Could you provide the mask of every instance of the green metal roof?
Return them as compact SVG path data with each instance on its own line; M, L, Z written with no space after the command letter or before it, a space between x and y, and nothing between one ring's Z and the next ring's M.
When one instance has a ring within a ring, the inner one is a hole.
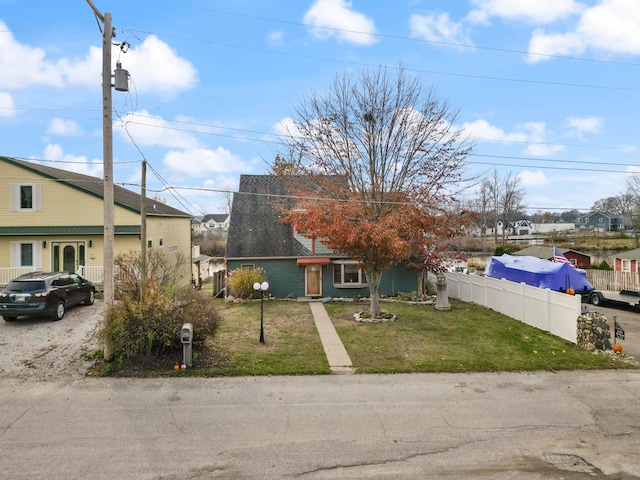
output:
M96 225L94 226L0 226L0 236L42 236L65 235L104 235L104 225ZM141 225L116 225L114 228L114 235L141 235Z

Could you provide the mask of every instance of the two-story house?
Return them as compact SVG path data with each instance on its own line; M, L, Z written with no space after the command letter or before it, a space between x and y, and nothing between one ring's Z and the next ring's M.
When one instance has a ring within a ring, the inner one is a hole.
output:
M576 219L575 224L576 229L589 229L607 232L616 232L624 230L624 221L622 216L618 216L613 214L595 211L581 216Z
M104 242L104 185L102 179L46 166L35 162L0 157L0 270L0 284L4 284L19 274L34 270L80 272L92 281L101 282L104 262L103 248ZM177 280L179 284L186 285L191 281L191 215L160 202L146 198L146 224L147 248L163 249L168 254L180 254L186 261L184 271ZM141 195L115 185L114 190L114 254L140 250L141 222Z

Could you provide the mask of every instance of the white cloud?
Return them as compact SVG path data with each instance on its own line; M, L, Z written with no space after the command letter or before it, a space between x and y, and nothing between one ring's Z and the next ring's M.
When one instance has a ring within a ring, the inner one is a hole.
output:
M534 24L550 23L574 14L580 11L583 6L574 0L535 0L531 1L497 0L472 0L472 4L476 7L468 13L467 19L470 23L481 24L489 24L491 17L497 17L509 20L519 20Z
M164 157L163 161L165 165L176 172L188 174L195 177L202 177L214 173L220 173L235 172L250 169L242 160L240 156L233 154L229 151L219 146L216 150L200 148L182 151L172 151L167 153Z
M46 146L43 154L43 158L57 162L53 164L47 162L46 165L65 170L101 178L103 177L103 165L100 160L96 159L89 162L86 156L77 156L65 154L61 146L56 144L51 144Z
M5 92L0 92L0 117L12 117L15 113L13 100L11 95Z
M529 51L551 55L576 55L581 54L588 49L608 55L619 54L636 55L640 54L640 2L633 0L602 0L598 5L584 10L575 29L567 32L552 32L548 33L543 30L536 30L530 40ZM529 54L528 60L534 63L548 58Z
M443 13L439 15L432 14L426 15L413 14L409 19L411 36L430 41L439 42L447 42L471 45L472 42L464 33L462 24L451 21L447 13Z
M271 31L267 36L267 40L270 45L282 45L284 42L284 32L279 30L277 31Z
M558 152L564 150L564 146L545 143L544 140L547 135L545 122L526 122L515 126L513 132L508 132L498 127L492 125L485 120L481 119L470 123L463 123L462 128L473 138L479 141L526 143L531 142L524 148L523 153L528 155L540 157L546 157Z
M531 172L533 171L525 170L517 174L517 177L522 185L523 187L540 186L550 184L549 180L543 172L539 171Z
M15 38L6 24L0 20L0 41L0 72L4 72L0 77L0 88L13 89L24 88L36 84L59 86L63 84L60 71L54 63L45 61L45 51L41 48L20 44Z
M602 118L594 116L588 116L584 117L567 117L565 120L566 126L570 129L570 133L574 135L580 136L584 133L596 133L600 131L603 122Z
M172 97L183 90L187 90L195 86L198 80L196 69L186 60L182 58L164 42L152 34L146 38L142 44L131 49L125 54L121 56L122 67L128 70L131 78L135 85L136 91L156 93L164 96Z
M311 34L320 40L335 37L340 41L361 45L370 45L376 42L374 35L375 27L373 20L361 13L351 10L352 2L345 0L316 0L302 18L304 23L312 25Z
M532 143L527 146L524 151L525 154L535 157L547 157L551 156L556 153L563 151L564 149L563 145L558 145L539 143Z
M507 133L502 129L492 125L485 120L480 119L471 123L467 122L462 125L462 128L475 139L483 141L501 141L522 142L526 142L528 138L527 134L523 132L515 132Z
M58 118L52 119L47 128L47 134L62 136L76 136L82 134L82 130L79 124L73 120L69 120Z
M0 72L11 72L11 75L0 75L0 88L11 89L23 89L36 85L63 87L67 85L75 85L99 87L101 83L102 67L102 48L91 46L84 58L74 59L64 57L56 60L48 58L46 51L42 48L19 43L15 38L5 23L0 20L0 31L4 31L0 38ZM138 92L143 93L153 93L169 97L173 96L183 90L191 88L197 83L197 71L188 61L178 56L174 50L154 35L150 35L141 44L132 48L125 54L120 54L118 47L114 45L112 54L113 66L119 57L124 68L128 70Z
M285 136L295 136L299 135L299 130L296 124L295 120L290 117L285 117L272 127L273 131L278 135Z
M129 134L137 144L141 146L158 146L171 148L190 149L198 148L199 143L195 137L190 133L181 131L174 128L176 125L159 117L150 115L145 109L135 114L129 113L122 117L122 122L116 122L114 125L114 131L118 133L121 137L128 140ZM193 130L192 125L188 129ZM126 132L123 126L126 125Z

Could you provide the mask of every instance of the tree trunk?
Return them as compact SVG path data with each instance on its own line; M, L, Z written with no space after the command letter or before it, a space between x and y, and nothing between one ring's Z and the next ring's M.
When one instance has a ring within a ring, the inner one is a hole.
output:
M382 272L367 272L367 279L370 292L370 313L371 317L380 316L380 300L379 287L382 276Z

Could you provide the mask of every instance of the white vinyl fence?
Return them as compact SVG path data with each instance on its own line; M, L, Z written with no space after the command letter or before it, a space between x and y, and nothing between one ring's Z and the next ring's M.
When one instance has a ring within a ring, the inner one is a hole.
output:
M569 341L575 344L577 340L577 320L581 313L581 297L577 295L571 295L509 281L503 279L499 280L488 277L448 272L447 277L447 287L449 297L481 305Z

